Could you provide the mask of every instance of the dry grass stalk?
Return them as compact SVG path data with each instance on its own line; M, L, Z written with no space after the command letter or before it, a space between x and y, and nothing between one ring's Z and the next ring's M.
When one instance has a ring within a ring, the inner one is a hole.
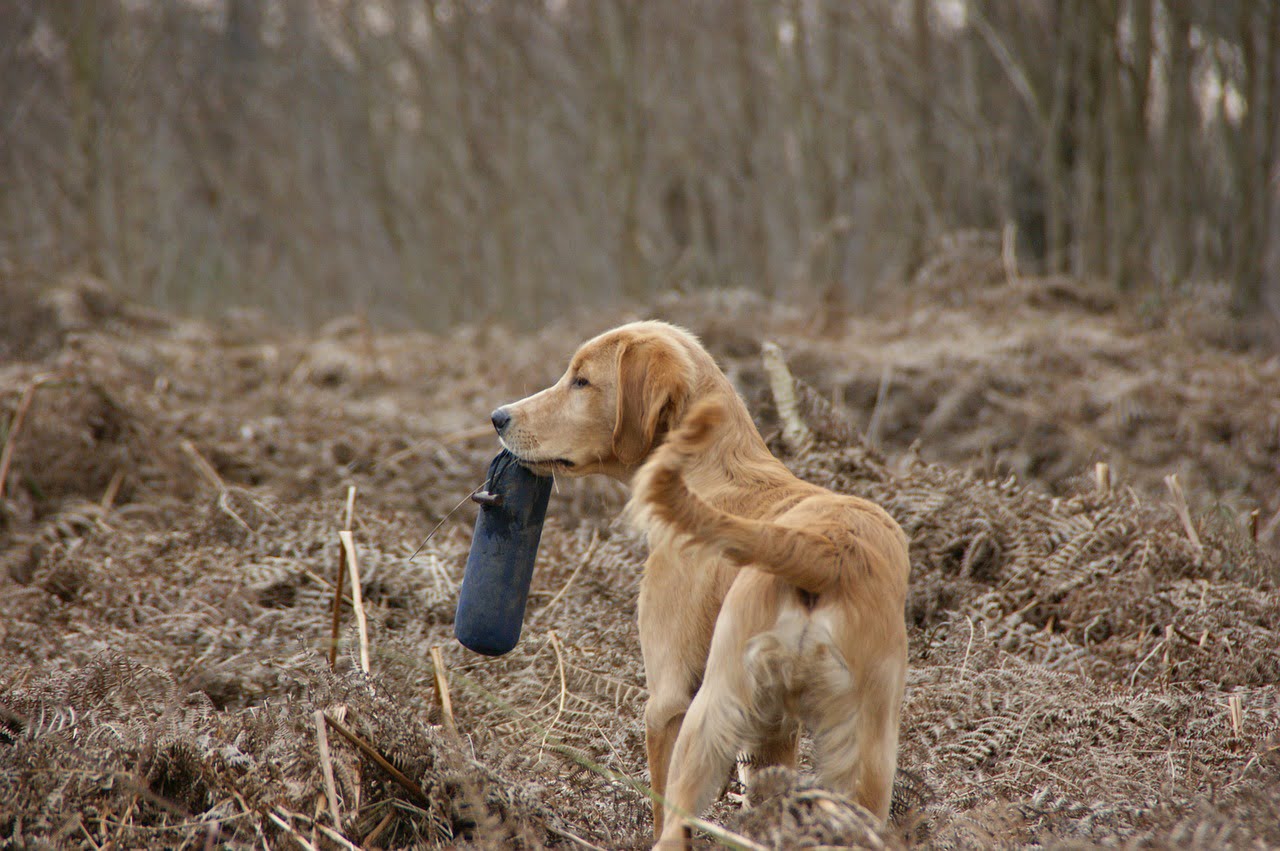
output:
M251 535L254 530L230 504L230 489L211 463L201 454L192 441L184 439L180 445L183 452L204 480L218 494L217 507ZM260 501L251 498L254 504L266 510Z
M334 583L334 594L331 611L331 628L329 646L329 662L331 670L335 670L339 643L338 637L340 628L343 587L346 575L347 557L345 543L343 549L339 553L336 579ZM354 485L348 487L343 530L348 532L352 530L356 489ZM354 598L352 604L354 609Z
M450 691L447 679L446 670L441 649L439 645L431 647L430 654L433 665L433 675L436 699L441 709L444 727L452 739L457 740L459 735L453 710Z
M540 748L545 748L547 740L555 729L561 718L565 708L567 696L567 686L562 649L559 637L553 628L548 634L555 653L560 684L557 712L545 730Z
M353 608L357 623L360 646L359 650L361 669L366 673L370 670L367 623L363 603L357 554L352 532L348 530L343 530L339 534L346 557L346 566L351 578Z
M1198 556L1203 557L1204 549L1193 523L1185 495L1176 474L1170 474L1164 477L1164 482L1173 500L1175 510Z
M328 742L327 730L324 720L324 714L322 710L315 710L313 717L317 735L318 746L326 796L332 817L336 826L341 827L342 823L341 813L337 799L332 762Z
M814 437L808 426L800 416L796 399L794 381L780 347L771 341L765 341L761 347L762 361L779 416L783 424L783 441L793 451L797 451L808 445Z
M122 839L125 829L131 822L138 803L138 795L132 796L123 816L119 820L117 829L114 838L110 841L111 847L118 848L122 847Z
M431 805L431 800L422 787L397 768L376 748L326 712L323 717L328 725L380 767L397 783L417 798L420 803Z
M360 851L360 848L337 831L304 814L291 811L277 805L275 812L284 818L300 820L311 824L314 830L322 833L334 842L349 851Z
M343 590L346 574L346 558L345 551L339 551L338 556L337 574L333 585L334 593L331 610L331 629L329 647L329 662L331 670L336 670L336 663L339 644L339 635L341 616L341 606L343 598Z
M972 617L966 616L969 629L969 634L963 659L960 668L960 676L963 677L966 672L972 648L975 631Z
M1107 463L1103 462L1097 462L1094 469L1095 485L1096 491L1100 494L1109 494L1112 489L1112 476L1111 469Z
M41 375L32 380L24 390L8 430L3 449L0 453L0 502L3 501L7 479L17 438L34 397L36 390L41 386L53 380L54 376L48 375Z
M893 378L893 365L887 362L883 367L877 389L876 399L867 425L866 438L869 444L873 446L879 446L879 436L885 403Z
M310 851L320 851L316 846L274 811L266 812L267 817L288 834L304 848Z
M357 487L351 484L348 488L345 510L345 519L343 529L349 531L353 531L354 507Z
M1233 731L1236 736L1242 736L1244 731L1242 700L1241 695L1231 695L1228 700L1228 707L1230 720Z
M124 479L125 473L123 468L118 468L113 475L100 501L99 506L104 516L110 512L118 495Z
M545 828L551 833L562 837L569 840L578 846L589 849L591 851L606 851L602 847L590 842L574 833L565 829L548 824Z
M361 851L360 848L348 840L337 831L318 822L313 822L315 827L333 841L349 851Z
M199 451L191 440L183 439L180 445L183 452L192 463L196 470L213 490L223 493L227 490L226 484L213 466Z
M102 846L97 843L87 829L83 821L83 816L76 815L75 820L75 824L91 846L96 851L101 851Z

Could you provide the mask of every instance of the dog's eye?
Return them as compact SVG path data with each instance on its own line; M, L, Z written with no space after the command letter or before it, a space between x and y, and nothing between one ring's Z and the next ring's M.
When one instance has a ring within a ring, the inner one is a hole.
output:
M589 386L590 382L583 376L577 376L571 381L571 386L575 388L583 388Z

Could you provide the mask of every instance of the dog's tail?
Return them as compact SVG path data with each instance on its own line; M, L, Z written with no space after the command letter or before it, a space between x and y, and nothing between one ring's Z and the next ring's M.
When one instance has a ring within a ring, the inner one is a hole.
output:
M715 440L717 430L726 420L727 412L720 401L708 400L697 405L668 437L642 472L636 495L643 503L641 511L670 526L674 531L687 537L696 545L717 549L734 562L762 569L807 592L818 594L830 587L834 579L833 566L837 557L836 546L824 536L805 530L734 515L711 506L688 488L682 472L689 460L707 451Z

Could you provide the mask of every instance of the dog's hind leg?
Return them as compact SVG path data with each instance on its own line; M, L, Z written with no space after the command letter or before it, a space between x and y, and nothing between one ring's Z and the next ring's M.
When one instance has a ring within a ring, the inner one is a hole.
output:
M815 703L810 714L819 779L823 786L848 794L883 822L888 817L897 758L902 681L901 674L891 674L887 670L883 676L865 675L843 693L834 691Z

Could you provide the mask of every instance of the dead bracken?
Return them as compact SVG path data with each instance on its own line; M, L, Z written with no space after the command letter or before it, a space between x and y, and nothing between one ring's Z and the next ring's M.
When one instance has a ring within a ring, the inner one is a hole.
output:
M1003 280L997 259L964 255L931 263L906 301L815 325L794 309L732 292L671 296L643 309L573 316L537 333L465 327L446 335L345 333L266 337L190 320L103 310L0 365L0 441L8 457L0 506L0 844L15 847L172 847L195 844L343 847L648 847L642 710L645 695L634 612L643 544L616 519L625 495L607 482L566 482L553 494L521 645L498 660L470 655L453 641L451 620L476 508L465 498L480 485L496 444L483 424L493 403L548 383L574 343L633 314L659 315L699 332L740 387L774 449L801 477L884 504L912 537L911 657L894 824L877 830L843 797L780 771L765 772L748 811L726 799L709 818L754 847L1275 847L1274 789L1280 788L1280 465L1280 361L1211 320L1219 307L1177 300L1139 315L1071 280ZM795 410L809 431L803 443L786 443L759 354L764 340L776 341L795 375ZM334 666L329 658L337 566L358 559L359 595L344 581ZM423 537L456 509L410 562ZM1176 473L1180 504L1163 480Z

